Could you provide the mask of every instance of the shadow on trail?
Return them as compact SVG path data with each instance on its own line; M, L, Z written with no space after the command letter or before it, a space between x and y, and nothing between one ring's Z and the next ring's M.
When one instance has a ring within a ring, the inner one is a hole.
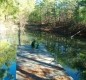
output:
M44 46L40 46L39 49L32 49L31 46L25 45L20 46L18 47L17 58L17 71L21 72L19 73L21 74L17 74L24 78L31 78L29 77L33 78L30 80L52 80L52 79L56 74L54 73L57 73L51 70L59 71L57 70L62 71L64 71L64 69L57 64L56 65L53 58L52 60L52 58L47 51ZM40 68L40 67L44 67L45 69ZM50 74L52 73L52 78ZM52 69L47 69L50 68ZM61 74L63 73L58 73ZM21 76L24 75L26 76ZM40 55L42 56L39 56ZM52 64L53 63L55 64Z
M48 80L50 79L45 79L37 76L31 73L27 72L23 70L18 66L17 65L17 70L26 75L26 78L31 77L34 79L32 80Z
M59 70L64 70L64 69L58 66L50 64L40 61L36 60L32 58L29 58L25 56L17 55L19 57L23 58L34 61L40 63L42 66L43 64L49 66L53 68L55 68Z

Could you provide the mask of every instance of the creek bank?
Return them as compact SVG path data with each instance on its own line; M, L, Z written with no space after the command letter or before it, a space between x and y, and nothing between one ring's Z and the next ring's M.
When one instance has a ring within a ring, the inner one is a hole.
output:
M65 36L74 37L76 36L84 38L86 37L86 28L77 28L77 27L74 29L69 29L68 27L56 26L58 27L53 27L39 26L34 25L30 26L31 25L27 26L26 27L27 32L28 30L35 31L39 31L51 33L57 34Z

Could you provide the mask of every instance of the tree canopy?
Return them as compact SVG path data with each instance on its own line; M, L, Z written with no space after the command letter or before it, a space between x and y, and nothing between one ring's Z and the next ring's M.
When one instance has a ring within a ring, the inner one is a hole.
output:
M85 21L86 23L86 0L30 0L32 1L28 0L0 0L0 20L1 20L0 22L4 21L5 22L7 21L8 22L10 21L14 23L15 25L15 23L19 23L21 27L23 27L27 24L36 24L41 25L39 24L43 25L42 24L48 25L53 28L54 27L58 27L62 26L66 27L66 28L68 32L68 28L69 30L73 30L75 28L80 29L84 29L86 24ZM78 25L78 28L77 27ZM80 27L81 26L83 27Z

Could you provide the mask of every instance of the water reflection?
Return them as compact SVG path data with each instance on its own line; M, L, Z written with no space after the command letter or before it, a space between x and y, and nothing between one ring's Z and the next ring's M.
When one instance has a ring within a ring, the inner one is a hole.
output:
M8 64L8 61L7 63L3 65L3 66L0 70L0 80L15 80L16 78L15 79L16 71L16 65L17 64L13 63Z
M84 39L83 41L79 39L73 39L65 37L62 36L49 33L34 31L29 31L28 35L31 36L32 36L36 39L41 43L45 44L46 47L48 51L52 52L51 53L55 58L56 62L58 62L64 66L66 65L67 67L65 68L68 73L72 73L72 71L72 70L69 70L67 69L69 68L73 69L74 72L75 71L77 70L76 74L77 73L81 74L77 76L79 77L79 76L81 77L80 80L85 80L86 78L85 74L86 76L86 42ZM69 75L73 76L71 74ZM76 78L74 79L75 80L76 80ZM79 80L79 78L77 79L78 80ZM72 77L74 78L74 76Z
M16 70L15 62L16 56L16 48L14 44L10 44L9 42L2 40L4 41L0 41L0 80L15 80L15 78L16 72L15 74ZM13 69L12 70L12 68L13 68Z

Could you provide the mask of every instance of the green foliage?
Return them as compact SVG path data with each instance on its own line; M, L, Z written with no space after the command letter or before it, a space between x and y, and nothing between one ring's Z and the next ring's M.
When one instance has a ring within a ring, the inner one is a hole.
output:
M0 12L1 17L2 15L6 16L4 15L9 16L14 16L14 14L16 14L18 10L18 6L16 2L17 1L11 0L4 0L0 2L0 6L1 8L0 7L1 13Z
M0 66L1 66L7 62L11 62L16 59L16 47L13 45L12 45L9 43L5 41L0 41Z
M33 11L29 17L29 21L32 23L35 22L39 24L39 22L42 23L46 24L47 22L48 24L51 23L54 25L55 22L61 21L65 22L65 21L69 20L73 21L72 20L76 22L76 23L80 22L85 23L86 19L85 14L86 16L86 7L85 0L58 0L60 1L54 0L43 0L42 2L41 0L39 4L36 4L35 11Z

